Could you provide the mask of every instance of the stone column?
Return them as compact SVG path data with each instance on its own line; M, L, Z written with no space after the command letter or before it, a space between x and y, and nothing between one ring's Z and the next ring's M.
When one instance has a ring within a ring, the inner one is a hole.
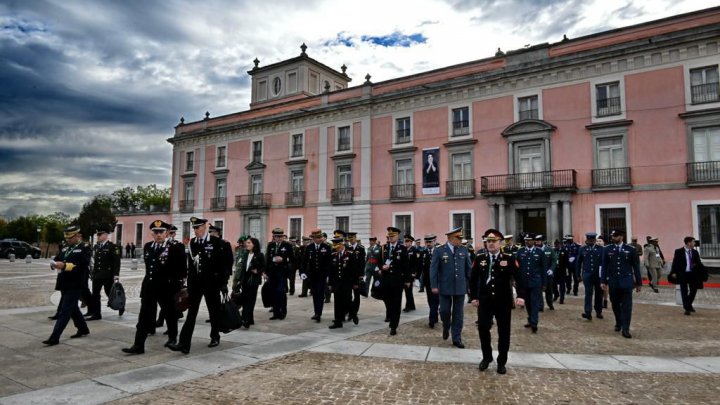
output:
M571 214L570 200L566 200L562 202L563 206L562 212L563 216L563 235L570 234L572 233Z
M492 204L489 204L489 221L490 227L495 228L497 228L496 212L496 208L495 204L490 203Z
M550 200L550 211L549 224L550 226L548 230L547 241L551 246L555 238L557 238L558 224L558 205L556 201Z

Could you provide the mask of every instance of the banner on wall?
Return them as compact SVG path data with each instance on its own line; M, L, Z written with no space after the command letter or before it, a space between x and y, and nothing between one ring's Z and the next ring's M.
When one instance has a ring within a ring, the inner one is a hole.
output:
M439 148L430 148L428 149L423 149L422 154L423 169L422 170L422 194L440 194L440 185L439 181L440 177L439 170Z

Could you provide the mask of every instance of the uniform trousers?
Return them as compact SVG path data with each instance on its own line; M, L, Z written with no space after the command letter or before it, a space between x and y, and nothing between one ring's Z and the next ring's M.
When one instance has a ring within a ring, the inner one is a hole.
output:
M140 311L137 324L134 345L143 349L148 333L155 332L156 326L156 318L158 304L163 312L167 326L168 340L173 341L177 339L178 329L178 314L175 308L174 297L174 293L167 291L142 292Z
M61 297L59 307L59 313L51 335L49 340L59 340L59 339L71 318L74 325L79 331L89 331L87 324L78 306L78 301L81 295L81 290L66 290L61 292Z
M426 291L427 300L429 308L429 323L433 324L433 325L438 323L439 313L439 301L440 299L438 294L434 294L430 288L426 288L425 293Z
M632 295L634 288L617 288L609 287L609 297L611 301L612 308L615 318L615 324L620 327L621 330L625 332L629 332L632 312Z
M525 289L525 305L528 316L528 323L532 326L537 326L539 322L539 310L541 302L542 287L529 287Z
M413 291L414 284L412 282L409 287L404 287L405 301L405 309L412 310L416 309L414 300Z
M357 315L352 310L352 292L353 290L351 286L345 286L341 285L333 288L332 291L334 295L334 322L341 325L345 319L345 315L349 313L353 316Z
M465 295L449 295L439 294L439 302L440 316L443 323L443 330L451 330L452 342L461 342L461 332L463 327L464 313Z
M552 308L553 306L554 297L554 293L552 288L547 288L544 292L545 298L545 302L549 308ZM547 282L546 280L548 286L552 286L554 285L553 276L547 276ZM543 308L542 302L542 298L541 301L541 308Z
M583 283L585 292L584 305L584 312L589 315L592 313L592 309L594 308L597 315L602 314L603 304L603 291L598 279L589 277L583 277Z
M214 286L203 285L194 288L190 288L189 305L187 316L181 331L178 344L183 347L189 349L191 345L191 341L201 300L204 298L208 309L211 327L210 338L212 339L219 340L219 322L221 305L220 298L220 292L218 287Z
M109 297L110 291L115 280L111 278L107 279L92 279L92 298L90 303L88 303L88 314L95 315L101 315L101 301L100 292L102 288L105 293L106 297Z
M478 329L484 361L492 362L493 359L490 330L492 326L494 317L497 323L498 339L498 353L497 362L498 366L506 364L510 344L511 318L511 308L507 302L500 303L489 299L480 299L480 303L478 309Z
M321 316L323 310L325 297L325 293L327 286L327 281L326 277L312 277L311 282L311 287L313 302L314 312L315 316Z
M272 276L274 277L268 279L268 283L270 283L273 293L273 317L285 317L287 313L287 309L286 280L285 271L279 273Z
M391 284L383 287L383 299L386 309L386 316L389 320L389 325L390 329L397 329L399 323L402 303L403 285L401 284L395 285Z

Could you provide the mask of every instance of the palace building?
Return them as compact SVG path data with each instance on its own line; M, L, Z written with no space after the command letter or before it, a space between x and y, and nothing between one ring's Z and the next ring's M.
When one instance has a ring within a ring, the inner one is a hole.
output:
M477 239L488 226L516 235L525 230L547 235L550 241L572 233L580 243L585 232L594 231L607 235L612 228L621 227L644 243L646 235L658 236L666 251L681 244L683 236L692 235L700 239L702 257L720 259L720 98L718 68L720 61L720 6L601 33L497 53L491 57L375 83L369 75L351 80L344 65L336 69L312 58L304 43L298 56L263 67L256 58L251 70L252 92L249 110L193 122L180 121L168 142L173 146L172 203L169 213L120 214L116 238L120 243L135 242L139 247L150 238L146 223L159 216L181 228L178 237L190 235L189 217L199 215L223 227L225 239L233 241L242 233L269 240L271 228L283 227L291 238L307 235L312 228L353 230L363 242L370 236L384 237L385 227L394 225L417 237L430 232L440 235L454 226L464 226L466 237Z

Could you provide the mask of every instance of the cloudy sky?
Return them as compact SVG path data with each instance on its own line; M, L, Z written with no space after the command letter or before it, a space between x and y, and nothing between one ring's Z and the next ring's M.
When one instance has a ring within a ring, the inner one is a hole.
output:
M265 65L299 55L299 45L306 42L308 55L336 69L345 64L353 85L360 85L368 72L375 82L493 55L498 47L507 51L531 44L560 41L564 33L570 38L718 5L720 1L698 0L362 0L265 0L144 1L2 0L0 7L0 216L11 218L24 214L62 211L73 215L93 196L127 186L170 183L171 147L166 141L182 115L188 121L201 120L206 110L215 116L248 109L250 94L248 71L255 56Z

